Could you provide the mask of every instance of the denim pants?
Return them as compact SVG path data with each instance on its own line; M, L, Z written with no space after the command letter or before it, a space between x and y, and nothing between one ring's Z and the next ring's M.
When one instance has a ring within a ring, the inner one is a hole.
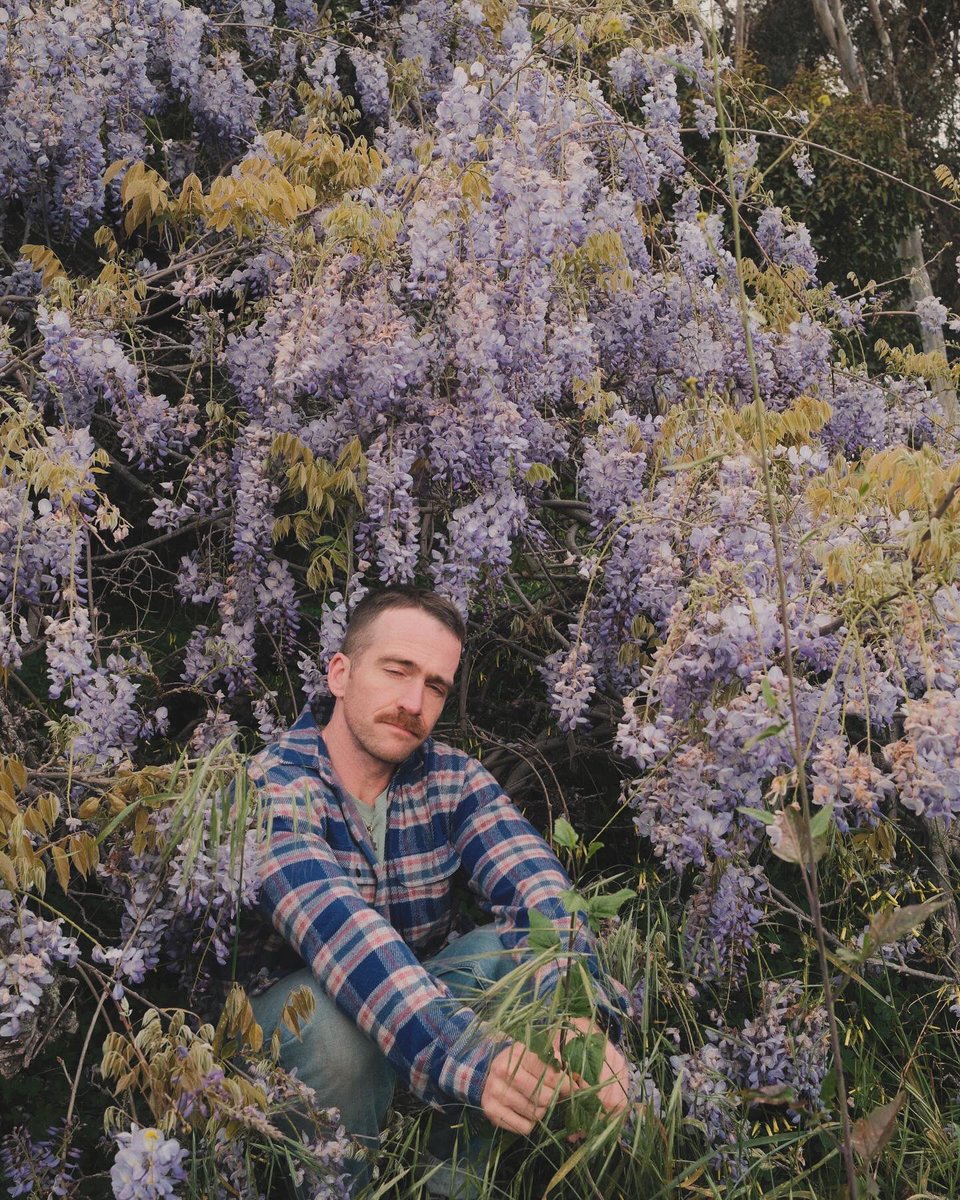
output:
M281 1065L288 1070L296 1068L298 1077L315 1091L319 1107L337 1107L347 1132L374 1152L398 1076L377 1045L338 1010L307 968L279 982L251 1002L255 1016L267 1039L280 1022L280 1015L290 993L300 986L309 986L316 1000L315 1014L301 1026L299 1039L280 1025ZM486 989L506 975L516 964L493 928L487 925L461 936L423 964L426 970L444 983L458 1000L471 1006ZM474 1160L490 1151L488 1138L476 1138L459 1147L460 1161L469 1163L482 1176L484 1163ZM367 1163L357 1158L354 1169L355 1183L360 1186L370 1177ZM453 1137L440 1137L438 1155L449 1155ZM461 1115L464 1106L452 1103L446 1113L448 1127L452 1114ZM438 1173L435 1194L444 1195L443 1170Z

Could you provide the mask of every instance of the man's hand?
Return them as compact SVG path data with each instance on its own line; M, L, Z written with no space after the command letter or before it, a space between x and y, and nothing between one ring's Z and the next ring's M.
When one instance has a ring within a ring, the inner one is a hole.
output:
M575 1087L569 1076L544 1063L535 1053L517 1042L512 1042L496 1054L492 1061L481 1099L481 1109L485 1116L494 1126L526 1135L530 1134L557 1098L568 1099Z
M594 1093L606 1111L614 1114L622 1112L628 1107L629 1076L626 1059L608 1039L605 1044L604 1059L598 1083L591 1085L580 1077L547 1065L536 1054L519 1043L513 1042L497 1053L492 1062L481 1099L481 1109L488 1120L497 1127L526 1135L530 1134L557 1099L568 1099L575 1091L595 1089ZM573 1018L566 1029L557 1033L554 1043L554 1054L559 1060L561 1040L570 1036L570 1026L587 1035L599 1032L589 1018Z
M604 1049L604 1059L597 1084L591 1085L597 1089L594 1093L604 1108L614 1114L622 1112L628 1107L629 1072L625 1058L616 1046L607 1038ZM588 1036L600 1032L589 1017L571 1018L567 1025ZM561 1041L571 1036L568 1030L558 1032L554 1042L554 1054L559 1060ZM573 1076L577 1088L590 1088L590 1084L578 1076Z

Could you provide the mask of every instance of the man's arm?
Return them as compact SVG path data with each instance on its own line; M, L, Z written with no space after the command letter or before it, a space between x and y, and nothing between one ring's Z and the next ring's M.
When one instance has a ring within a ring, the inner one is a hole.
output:
M545 841L512 803L489 772L476 760L468 759L462 792L453 817L452 837L474 892L494 917L499 935L508 948L524 948L530 932L529 913L535 909L552 922L566 946L570 936L571 916L560 897L573 884ZM616 1040L621 1032L620 1018L627 1006L626 992L618 982L602 976L596 956L596 940L582 915L576 919L572 949L584 962L593 980L598 1014ZM538 970L534 981L538 995L550 994L558 986L563 966L554 960Z
M511 949L525 946L530 931L529 914L534 908L554 924L565 946L570 938L571 916L560 897L573 886L553 852L513 805L492 776L476 760L469 760L461 796L454 815L452 836L475 893L493 915L502 941ZM539 1060L526 1050L532 1061L516 1054L522 1049L515 1046L497 1054L490 1071L483 1107L492 1123L527 1134L544 1115L555 1080L535 1079ZM616 981L601 978L594 937L582 917L576 923L571 949L582 958L593 979L597 1012L608 1038L595 1095L609 1113L623 1112L628 1102L629 1073L625 1058L615 1043L621 1032L620 1014L626 1009L626 992ZM538 996L551 993L560 983L562 964L555 960L536 971L534 983ZM569 1021L580 1033L598 1032L594 1019L580 1016ZM565 1077L561 1097L586 1083ZM497 1111L501 1093L506 1097L506 1115ZM554 1047L557 1056L562 1035L558 1034Z

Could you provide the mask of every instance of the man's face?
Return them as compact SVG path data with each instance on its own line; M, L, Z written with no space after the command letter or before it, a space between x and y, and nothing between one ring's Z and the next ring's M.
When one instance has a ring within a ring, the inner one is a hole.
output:
M355 747L380 764L399 764L429 736L452 689L462 647L455 635L429 614L417 608L391 608L380 614L367 629L363 645L349 658L341 653L332 658L328 673L329 685Z

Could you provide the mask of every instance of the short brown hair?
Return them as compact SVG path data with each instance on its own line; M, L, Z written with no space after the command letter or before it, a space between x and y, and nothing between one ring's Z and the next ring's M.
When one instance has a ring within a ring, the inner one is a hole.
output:
M462 644L466 636L466 625L459 611L450 600L431 590L407 585L393 585L369 593L361 599L351 613L343 642L340 649L342 653L348 656L359 653L367 644L367 632L372 623L383 613L393 608L409 608L423 611L454 634Z

